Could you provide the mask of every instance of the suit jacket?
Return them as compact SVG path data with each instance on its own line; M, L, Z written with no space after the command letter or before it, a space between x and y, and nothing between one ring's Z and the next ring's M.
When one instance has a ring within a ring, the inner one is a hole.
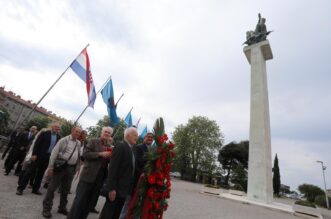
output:
M148 152L148 148L146 144L144 143L137 145L134 148L135 164L137 165L135 166L134 187L135 187L139 179L141 174L143 173L145 165L146 165L147 159L146 160L146 155Z
M133 153L131 148L127 142L119 142L114 147L112 156L110 160L108 172L107 185L108 192L109 191L115 190L118 197L125 198L131 192L133 180L133 173L134 169L133 162Z
M18 144L20 148L20 150L27 150L28 147L32 142L35 136L36 135L31 135L30 139L29 136L29 132L24 132L20 137Z
M37 159L41 159L46 158L50 156L50 152L49 154L48 151L51 141L51 130L47 130L49 131L42 132L37 138L35 142L33 150L32 155L37 155ZM59 137L61 136L57 135L56 140L57 143L59 139L61 138Z
M83 154L84 164L83 169L80 176L80 180L84 182L91 183L93 183L96 179L96 177L100 169L104 164L104 158L100 157L98 154L104 150L101 140L94 138L96 139L91 139L88 143L84 148Z

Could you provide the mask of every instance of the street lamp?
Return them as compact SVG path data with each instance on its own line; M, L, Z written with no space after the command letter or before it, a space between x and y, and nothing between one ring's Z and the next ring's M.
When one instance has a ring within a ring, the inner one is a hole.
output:
M327 209L329 209L329 203L327 191L325 178L325 174L324 171L326 170L326 166L323 165L323 161L316 161L317 163L321 163L323 176L324 181L325 193L326 199Z

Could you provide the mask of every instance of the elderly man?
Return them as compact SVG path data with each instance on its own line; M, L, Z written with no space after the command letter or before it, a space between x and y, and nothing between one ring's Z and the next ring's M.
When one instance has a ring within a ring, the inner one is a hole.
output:
M142 174L147 161L146 156L153 142L154 138L154 136L152 132L147 132L143 139L143 143L135 146L133 148L135 159L135 169L133 185L131 193L126 197L126 200L121 212L119 219L125 219L127 215L130 202L134 191L139 179L140 175Z
M52 151L48 167L47 175L52 177L49 184L46 195L43 202L43 208L42 215L47 218L52 217L51 211L53 203L54 193L57 188L61 185L62 191L61 189L60 202L58 209L58 212L67 216L68 212L66 206L68 201L67 198L71 186L71 182L74 176L76 171L79 167L80 157L80 147L81 143L78 139L82 131L80 127L75 127L71 130L71 134L59 140L58 142ZM58 170L54 169L54 164L57 158L62 159L66 161L66 165Z
M137 128L131 127L126 129L124 133L124 141L119 143L115 145L112 156L110 160L107 180L106 180L108 192L108 197L106 197L106 201L100 214L100 219L118 219L119 217L126 198L130 191L132 187L135 165L135 159L133 154L132 147L137 143L138 137Z
M75 198L70 211L67 218L70 219L86 219L92 206L93 206L95 194L99 194L104 180L106 178L107 170L107 165L111 154L110 150L111 146L108 142L108 139L111 137L113 130L111 127L103 127L100 138L95 138L90 140L86 146L83 153L84 160L84 164L83 169L81 173L79 182L77 186Z
M60 128L59 123L54 123L51 125L51 129L40 133L34 142L34 146L32 150L31 163L29 169L25 172L19 185L16 193L20 196L28 183L30 177L35 170L35 177L34 182L32 186L32 193L37 195L41 195L41 192L39 190L44 173L47 168L49 161L50 155L53 149L60 138L59 134Z

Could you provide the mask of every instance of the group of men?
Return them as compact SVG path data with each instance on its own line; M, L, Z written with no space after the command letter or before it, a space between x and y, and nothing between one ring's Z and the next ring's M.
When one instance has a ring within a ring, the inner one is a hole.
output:
M86 141L86 132L79 127L74 127L71 131L70 135L60 138L59 133L60 128L59 124L53 123L50 129L42 130L37 134L36 127L31 127L29 132L22 134L22 140L16 139L19 150L24 147L24 154L9 152L16 155L11 155L10 161L6 166L5 174L7 176L17 161L23 168L19 175L18 185L16 195L22 195L29 182L32 183L32 193L41 195L40 188L43 177L47 178L48 184L47 191L44 197L42 215L46 218L53 217L51 212L55 193L59 188L60 196L60 202L58 208L58 213L67 215L67 219L83 219L87 218L90 212L99 213L95 208L99 198L100 194L105 196L106 200L99 216L100 219L126 218L128 207L136 185L146 163L146 159L145 155L153 141L153 134L149 132L145 136L142 144L137 145L138 135L137 129L134 127L127 128L124 132L124 140L113 145L112 135L114 130L110 127L103 127L99 138L92 138ZM75 175L79 177L74 200L70 209L67 208L67 198Z

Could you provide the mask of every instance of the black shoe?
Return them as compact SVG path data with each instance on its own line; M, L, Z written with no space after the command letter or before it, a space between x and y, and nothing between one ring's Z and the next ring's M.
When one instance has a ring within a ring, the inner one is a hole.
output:
M42 195L42 193L38 190L36 191L32 191L32 193L38 195Z
M64 215L68 215L68 213L67 209L58 209L58 211L57 212Z
M21 190L17 190L16 195L22 195L23 193L23 191Z
M98 211L94 208L90 210L91 213L95 213L98 214L100 212Z
M43 210L42 215L43 217L47 218L51 218L52 216L51 212L49 211Z
M9 172L5 172L4 175L7 176L9 175Z

